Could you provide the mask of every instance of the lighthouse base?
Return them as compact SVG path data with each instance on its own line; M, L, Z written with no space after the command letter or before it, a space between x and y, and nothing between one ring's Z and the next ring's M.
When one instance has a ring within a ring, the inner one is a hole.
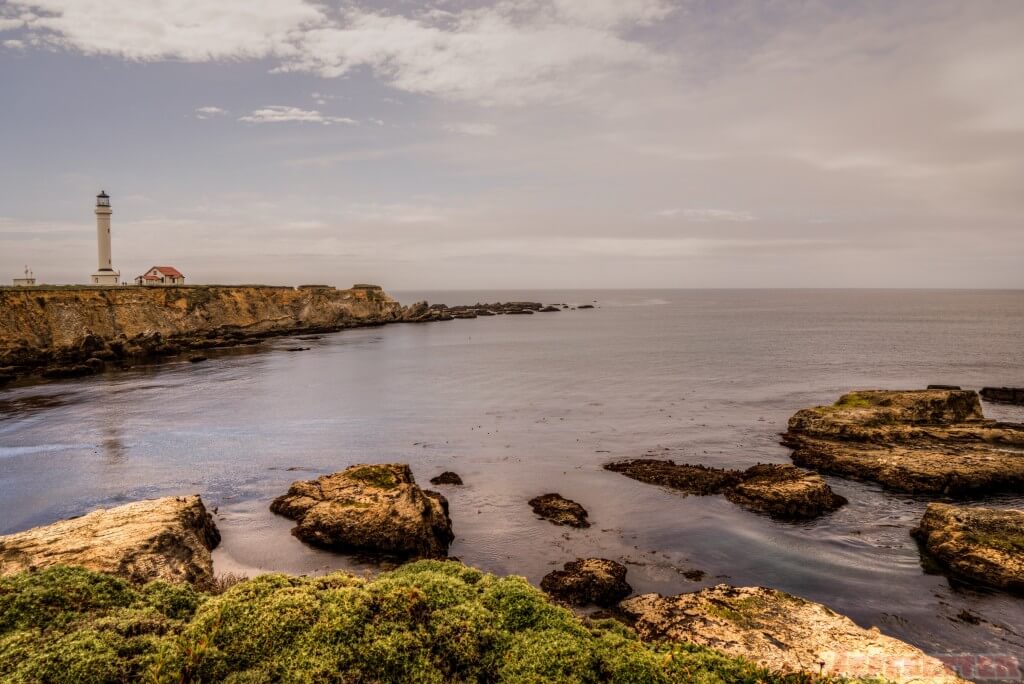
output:
M92 274L91 279L91 284L96 285L110 285L117 286L120 282L120 276L119 272L108 270L101 270Z

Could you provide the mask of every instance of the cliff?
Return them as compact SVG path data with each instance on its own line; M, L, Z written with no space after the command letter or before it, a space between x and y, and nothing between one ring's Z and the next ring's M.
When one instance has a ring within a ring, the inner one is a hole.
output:
M305 331L324 331L396 321L402 317L402 306L376 286L358 285L344 291L325 286L277 287L257 286L80 287L0 288L0 386L18 377L38 373L48 377L74 377L98 372L112 364L145 357L157 357L216 347L256 343L269 336Z
M35 347L56 347L72 345L89 333L108 340L123 335L130 338L140 334L158 332L165 336L196 334L227 327L250 331L285 331L298 328L344 327L356 322L385 322L398 318L401 306L376 286L361 286L346 290L318 286L297 288L260 286L175 286L163 287L0 288L0 349L22 342Z

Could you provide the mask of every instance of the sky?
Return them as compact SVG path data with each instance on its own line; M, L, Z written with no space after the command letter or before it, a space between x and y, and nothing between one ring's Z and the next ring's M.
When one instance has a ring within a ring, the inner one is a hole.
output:
M175 265L192 283L378 283L389 289L784 287L1024 287L1024 4L1019 0L462 0L363 2L296 0L0 0L0 282L19 276L27 264L42 283L85 283L96 266L94 196L103 188L112 196L114 265L128 281L154 265Z

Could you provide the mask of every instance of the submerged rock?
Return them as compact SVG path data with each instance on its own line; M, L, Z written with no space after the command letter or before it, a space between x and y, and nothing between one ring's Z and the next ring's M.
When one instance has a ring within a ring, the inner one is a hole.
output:
M834 493L819 475L785 464L758 464L744 471L713 468L700 465L677 464L670 460L648 459L637 459L606 464L604 468L650 484L655 484L696 495L722 494L732 502L779 519L808 519L833 511L847 503L845 498Z
M378 465L355 465L337 473L322 476L314 480L294 482L286 494L274 500L270 507L273 512L298 521L292 532L296 537L312 545L341 550L369 551L408 557L445 557L453 537L446 499L438 493L419 489L407 464L382 464Z
M451 471L445 471L430 480L431 484L438 485L463 485L463 480L458 474Z
M618 605L632 621L641 638L648 641L671 640L710 647L731 656L742 657L773 670L784 673L800 671L852 677L879 676L891 681L937 684L949 684L962 681L939 661L908 644L880 633L877 628L863 629L848 618L821 605L776 590L760 587L734 587L723 584L692 593L666 597L656 594L647 594L627 599Z
M993 421L984 418L977 393L972 391L940 390L894 391L877 390L853 392L842 396L836 404L798 411L791 419L782 443L794 449L792 460L798 465L855 479L874 481L889 489L912 493L961 497L978 496L1000 491L1024 492L1024 426Z
M533 498L528 502L535 514L557 525L564 525L579 528L590 528L587 511L579 504L556 493L549 493Z
M576 606L595 605L607 608L613 606L632 592L632 588L625 580L627 569L619 563L607 559L595 558L586 558L566 563L563 570L554 571L545 575L541 582L541 589L554 598L565 603Z
M220 534L198 495L139 501L107 509L100 509L78 517L0 537L0 574L5 575L57 565L79 565L93 570L111 573L136 582L158 579L174 582L190 582L205 588L214 580L210 551L220 542Z
M924 551L952 576L1001 589L1024 593L1024 511L958 506L940 503L929 503L919 526L911 532L920 541Z

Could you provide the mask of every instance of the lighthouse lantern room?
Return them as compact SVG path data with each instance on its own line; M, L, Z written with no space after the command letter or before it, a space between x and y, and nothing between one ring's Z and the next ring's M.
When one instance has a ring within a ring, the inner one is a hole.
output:
M118 285L120 281L120 273L112 268L111 241L111 216L112 212L109 196L104 191L97 195L95 211L97 227L98 261L98 269L91 277L91 284L96 285Z

